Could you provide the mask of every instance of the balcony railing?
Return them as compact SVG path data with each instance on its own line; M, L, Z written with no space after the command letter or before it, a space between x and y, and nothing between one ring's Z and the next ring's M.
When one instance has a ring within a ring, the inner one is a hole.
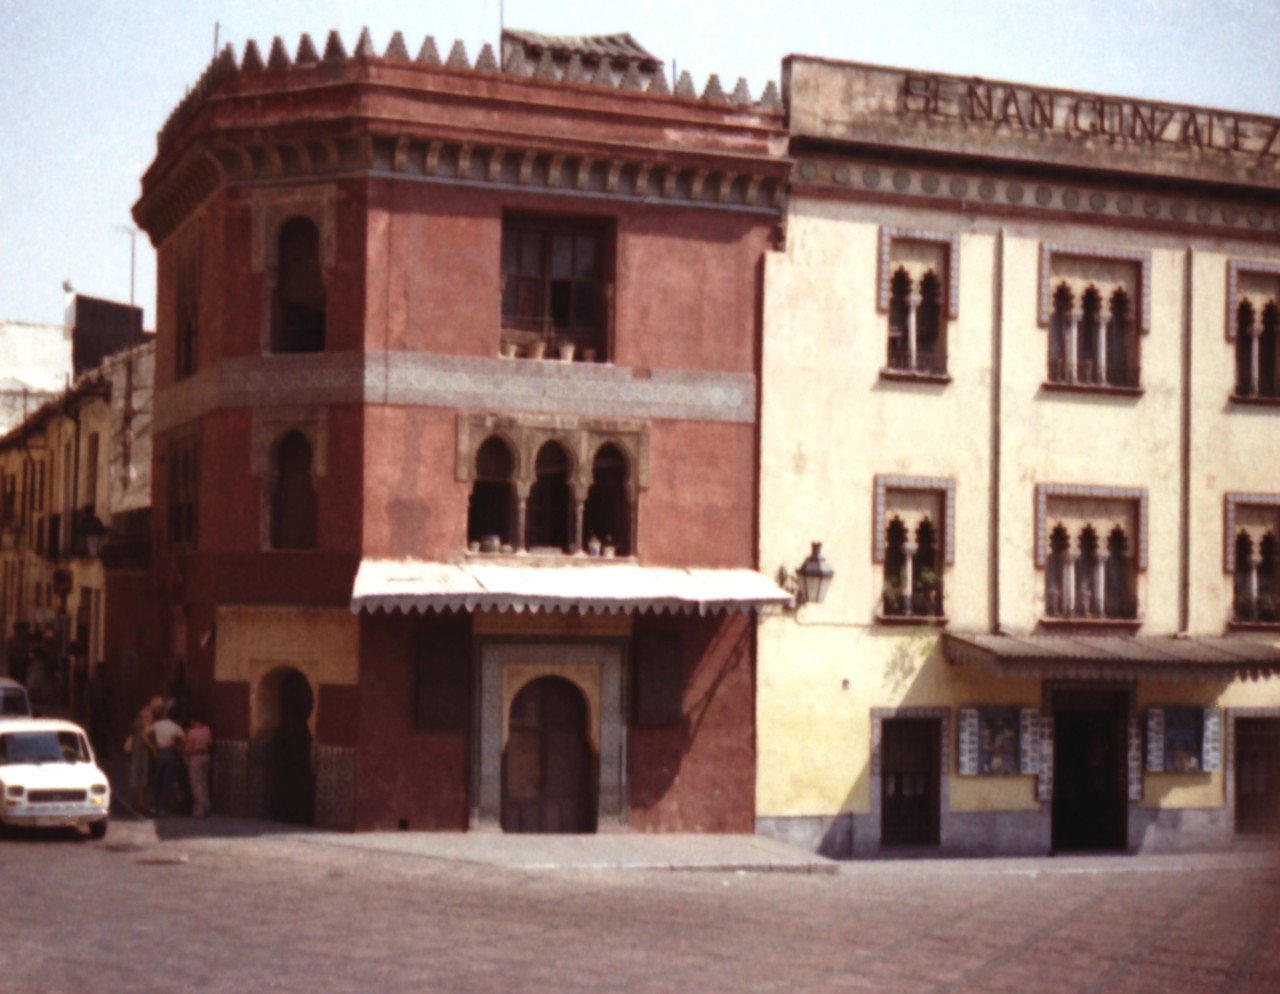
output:
M913 362L909 349L891 343L888 352L887 368L894 371L936 376L947 376L947 356L944 351L933 349L916 351Z
M1280 595L1264 594L1254 598L1244 595L1239 595L1235 598L1233 608L1233 620L1237 622L1250 623L1280 623Z
M1141 372L1139 363L1120 363L1108 364L1105 371L1099 370L1093 361L1084 361L1077 363L1073 374L1065 359L1051 359L1048 365L1048 381L1054 384L1104 388L1108 387L1137 388L1141 383Z
M1088 594L1079 595L1071 605L1066 604L1064 596L1060 590L1051 590L1046 593L1045 616L1049 618L1067 620L1072 619L1101 621L1108 620L1134 620L1138 616L1136 599L1127 595L1115 597L1109 596L1106 604L1100 605L1095 597Z
M894 588L884 591L882 602L882 614L886 617L904 617L935 618L944 616L943 593L941 589L933 588L926 590L920 590L910 594Z

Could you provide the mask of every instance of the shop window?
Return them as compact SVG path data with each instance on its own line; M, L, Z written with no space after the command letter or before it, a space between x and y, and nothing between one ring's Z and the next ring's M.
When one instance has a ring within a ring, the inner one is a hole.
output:
M198 441L193 438L172 443L167 452L168 473L168 536L171 549L178 552L196 550L198 542L198 517L200 474L200 463Z
M1280 624L1280 590L1277 586L1277 559L1280 554L1280 496L1264 494L1227 494L1227 529L1226 572L1231 575L1232 595L1231 619L1234 623Z
M587 495L584 513L584 537L589 554L609 554L608 549L621 556L630 556L631 512L628 488L629 469L625 454L615 445L606 442L597 452L592 465L592 482Z
M270 544L272 549L310 549L316 547L317 529L317 498L313 474L313 456L311 444L301 432L293 431L284 436L277 445L273 462L270 507Z
M954 561L954 548L947 537L954 519L954 487L951 481L930 478L876 477L877 542L875 559L882 564L883 580L880 616L883 621L901 618L943 618L945 614L944 576L947 566Z
M958 266L958 241L953 237L918 231L886 228L881 231L880 309L888 315L888 347L884 374L891 377L914 377L946 379L948 370L947 357L948 321L957 317L956 270Z
M609 360L608 331L612 287L608 280L608 235L604 225L532 218L506 218L503 225L501 259L502 345L504 354L536 358L555 356L590 362Z
M1069 246L1041 245L1040 321L1048 330L1047 371L1046 382L1054 387L1135 390L1141 387L1140 332L1146 331L1150 260L1149 253L1101 250Z
M1189 707L1149 708L1147 715L1147 754L1146 771L1154 773L1197 773L1221 770L1222 742L1222 713L1220 709Z
M555 442L548 442L539 449L535 461L535 480L530 490L526 523L526 547L532 551L550 550L571 551L573 501L570 486L571 463L568 454L562 446Z
M1037 488L1037 532L1041 537L1036 557L1037 566L1044 570L1044 617L1051 620L1132 622L1138 618L1138 576L1145 569L1146 499L1145 490L1068 485L1042 485Z
M511 545L515 531L515 494L514 475L515 461L510 447L499 436L490 436L480 445L475 457L474 479L469 506L467 529L468 542L478 549L497 551L502 545Z
M319 230L310 218L295 216L284 222L278 234L275 279L272 298L270 349L274 353L310 353L323 351L325 346L326 310L324 280L321 265Z

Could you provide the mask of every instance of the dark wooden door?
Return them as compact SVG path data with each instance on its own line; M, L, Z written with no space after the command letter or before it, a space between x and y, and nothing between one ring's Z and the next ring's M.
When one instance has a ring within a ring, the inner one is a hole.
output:
M935 719L886 719L882 724L881 765L881 840L883 845L937 845L939 840L940 784L940 722Z
M1238 718L1235 723L1235 829L1238 834L1280 834L1280 719Z
M587 706L582 694L571 682L553 676L532 681L518 693L512 705L504 766L502 818L503 829L510 832L577 833L594 831L593 755L587 735Z
M1052 836L1054 851L1121 850L1127 848L1127 695L1100 693L1061 696L1054 705L1054 795L1052 805Z

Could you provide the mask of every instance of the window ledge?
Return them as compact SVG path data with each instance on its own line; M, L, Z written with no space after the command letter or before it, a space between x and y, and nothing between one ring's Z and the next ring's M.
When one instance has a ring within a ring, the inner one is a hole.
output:
M1047 380L1042 383L1042 389L1057 392L1120 396L1129 397L1141 397L1146 392L1142 386L1125 386L1106 384L1070 383Z
M949 623L946 615L914 615L904 614L888 615L877 613L875 617L876 624L889 626L944 627Z
M1269 631L1271 632L1280 631L1280 621L1258 621L1235 619L1231 619L1227 624L1228 630L1235 631Z
M1280 396L1246 395L1232 392L1229 396L1229 401L1234 404L1239 404L1249 406L1280 407Z
M536 551L481 552L467 550L462 558L469 563L492 563L506 565L557 565L588 566L618 564L637 564L637 559L633 556L590 556L584 552L575 553Z
M1122 619L1118 618L1098 618L1078 617L1062 618L1045 616L1040 618L1039 623L1041 627L1059 630L1077 630L1083 633L1099 634L1104 633L1134 633L1143 625L1143 618Z
M939 373L899 369L886 367L880 369L880 378L885 380L945 385L953 381L949 373Z

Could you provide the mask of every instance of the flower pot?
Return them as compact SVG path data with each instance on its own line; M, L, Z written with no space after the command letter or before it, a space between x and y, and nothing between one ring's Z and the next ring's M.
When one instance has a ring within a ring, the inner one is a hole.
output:
M562 362L570 363L573 361L575 352L575 344L571 342L564 342L559 345L559 356Z
M546 342L540 339L531 343L527 348L528 357L534 359L540 359L544 358L546 351Z
M518 351L518 347L516 342L505 339L500 344L500 356L503 358L515 358Z

